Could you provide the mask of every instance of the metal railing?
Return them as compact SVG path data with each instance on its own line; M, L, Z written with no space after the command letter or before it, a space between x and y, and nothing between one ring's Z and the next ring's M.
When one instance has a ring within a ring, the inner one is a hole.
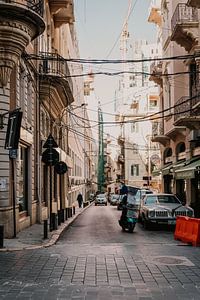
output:
M43 16L44 8L44 0L0 0L0 6L1 4L1 3L12 4L16 4L27 8L35 12L41 16Z
M161 122L153 122L152 127L152 133L153 137L160 135L164 135L164 121L159 121Z
M198 10L195 8L190 7L185 4L181 3L179 3L176 8L171 20L171 27L173 32L175 28L179 23L179 25L183 24L188 23L198 22Z
M174 110L174 121L176 121L180 119L182 117L188 117L195 116L197 113L197 109L198 103L200 106L200 94L197 95L190 98L185 96L182 97L176 102ZM198 110L199 112L199 109Z
M54 76L56 76L67 80L71 90L72 92L73 88L73 84L69 69L67 62L63 57L56 53L42 52L40 54L42 59L42 63L40 65L40 71L39 69L40 74Z

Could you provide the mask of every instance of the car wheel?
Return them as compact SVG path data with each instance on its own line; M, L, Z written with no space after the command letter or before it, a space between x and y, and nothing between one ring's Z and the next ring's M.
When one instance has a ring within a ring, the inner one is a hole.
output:
M105 203L105 206L107 206L107 203Z
M148 230L150 227L150 222L148 220L144 219L143 223L144 229Z
M95 206L97 206L97 203L95 203Z

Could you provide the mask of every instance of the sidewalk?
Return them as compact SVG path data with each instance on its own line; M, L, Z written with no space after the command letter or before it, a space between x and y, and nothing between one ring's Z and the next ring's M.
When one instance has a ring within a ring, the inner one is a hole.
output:
M76 207L75 211L75 215L69 218L63 223L61 223L60 227L59 225L57 230L51 231L53 232L48 231L48 238L44 240L44 234L43 232L44 228L43 224L35 224L30 227L29 227L18 233L16 238L8 239L4 239L4 247L0 248L0 252L13 251L28 249L36 249L44 247L48 247L56 243L59 237L64 230L66 228L84 211L92 205L92 203L87 206L88 207L82 208L80 208Z

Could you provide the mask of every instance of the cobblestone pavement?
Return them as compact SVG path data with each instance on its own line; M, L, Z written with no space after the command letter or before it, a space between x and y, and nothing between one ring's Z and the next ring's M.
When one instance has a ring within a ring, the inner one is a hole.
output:
M117 224L118 214L114 208L99 208L91 207L78 218L75 222L64 234L56 245L52 247L33 250L0 253L0 299L64 299L91 300L124 299L128 300L185 299L200 299L200 249L183 244L173 240L173 232L165 229L146 231L138 224L134 234L122 233ZM102 216L101 230L101 240L94 238L97 227L95 220L99 221ZM110 234L110 243L108 238Z

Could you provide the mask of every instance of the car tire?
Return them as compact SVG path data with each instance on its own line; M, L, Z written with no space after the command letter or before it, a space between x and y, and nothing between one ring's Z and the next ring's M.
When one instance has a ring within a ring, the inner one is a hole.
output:
M107 206L107 203L105 203L105 206Z
M95 203L95 206L97 206L97 203Z
M143 225L144 229L148 230L149 228L150 230L150 222L146 219L143 220Z

